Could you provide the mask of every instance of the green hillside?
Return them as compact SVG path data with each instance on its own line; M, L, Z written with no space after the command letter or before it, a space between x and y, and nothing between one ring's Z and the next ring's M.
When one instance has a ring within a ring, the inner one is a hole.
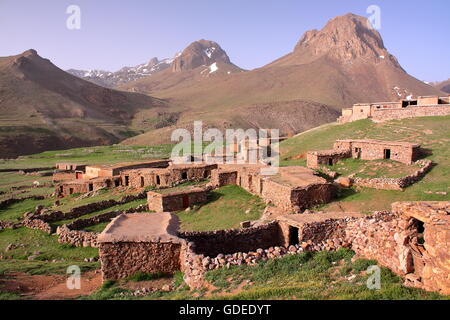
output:
M281 143L280 149L282 166L291 165L299 165L306 166L306 152L316 150L331 149L335 140L340 139L362 139L366 138L391 141L401 141L419 143L427 154L423 158L432 160L436 165L421 181L407 188L403 191L391 191L362 188L357 190L353 189L347 191L336 201L320 208L320 210L333 211L368 211L389 209L392 202L399 201L419 201L423 200L436 201L450 200L450 116L444 117L428 117L398 120L381 123L374 123L369 120L362 120L342 125L328 124L296 136Z

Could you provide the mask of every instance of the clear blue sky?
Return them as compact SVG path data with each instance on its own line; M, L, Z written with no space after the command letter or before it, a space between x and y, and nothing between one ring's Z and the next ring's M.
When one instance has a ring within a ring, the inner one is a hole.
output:
M241 67L250 69L262 66L290 52L305 31L322 28L330 18L350 12L368 17L365 9L373 3L381 8L382 35L386 46L408 72L421 80L432 81L450 78L450 43L449 39L450 21L450 0L236 0L130 0L126 1L112 0L27 0L0 0L0 56L14 55L32 48L62 68L118 70L123 66L140 64L155 56L161 58L172 57L191 42L202 38L218 42L228 53L232 61ZM67 7L74 4L81 8L81 30L70 31L66 27Z

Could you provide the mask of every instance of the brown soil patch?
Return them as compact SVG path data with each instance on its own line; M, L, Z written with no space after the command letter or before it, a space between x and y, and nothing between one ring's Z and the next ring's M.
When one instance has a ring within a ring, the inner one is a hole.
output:
M21 295L25 298L36 300L55 300L74 299L84 295L88 295L99 289L102 283L101 274L99 270L84 273L81 277L81 288L72 290L67 288L66 282L67 280L67 275L31 275L23 273L12 273L5 276L0 279L0 289L3 291L16 293Z

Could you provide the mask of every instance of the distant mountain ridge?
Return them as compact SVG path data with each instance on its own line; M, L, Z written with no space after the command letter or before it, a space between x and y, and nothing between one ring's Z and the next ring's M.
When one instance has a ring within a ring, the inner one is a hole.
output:
M15 56L0 58L0 146L2 158L45 151L95 145L105 145L119 142L126 138L141 132L148 126L145 121L152 120L152 124L158 123L160 117L165 117L170 105L165 101L144 95L105 88L76 77L58 68L47 59L40 57L34 49Z
M69 73L78 77L102 86L111 88L155 74L168 68L172 65L174 58L168 59L158 60L158 58L154 57L149 62L138 65L134 67L124 67L118 71L114 72L99 70L81 70L73 69L65 70Z

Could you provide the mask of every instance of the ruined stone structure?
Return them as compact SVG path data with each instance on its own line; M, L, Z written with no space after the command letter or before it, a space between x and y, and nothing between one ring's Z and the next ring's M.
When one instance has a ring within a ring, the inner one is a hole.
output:
M366 160L389 159L407 164L411 164L419 159L421 151L420 145L406 142L384 141L367 139L363 140L356 140L349 139L345 140L337 140L333 146L333 150L313 151L307 153L307 166L310 168L318 168L322 165L335 165L340 159L351 158Z
M178 224L178 218L174 215L167 213L139 213L122 215L114 219L98 237L98 241L101 266L103 280L116 280L125 278L138 272L151 273L159 272L171 274L181 269L180 262L181 245L185 245L184 241L177 236Z
M150 211L163 212L171 212L183 210L187 208L197 204L201 204L207 201L207 190L202 188L185 188L184 190L172 191L148 192L147 197L148 207Z
M163 271L171 273L179 269L183 271L186 283L194 289L203 286L203 276L206 271L226 266L246 264L253 265L261 259L273 259L288 254L295 254L307 251L336 250L343 247L351 248L358 256L368 259L376 259L381 266L385 266L405 279L405 284L450 295L450 202L404 202L394 203L392 212L377 212L369 216L360 214L332 213L328 214L278 215L272 217L272 222L240 230L224 230L204 232L178 232L178 226L169 222L176 218L166 213L124 215L115 219L99 237L100 254L104 279L117 279L126 277L138 271L149 272Z
M342 115L338 120L339 123L345 123L369 118L377 122L399 119L408 118L430 116L441 116L450 115L450 96L445 97L431 96L421 97L416 99L404 100L397 102L385 102L362 104L355 104L352 108L344 109L342 111Z
M139 188L151 186L157 188L168 187L172 187L184 182L199 182L210 178L213 170L217 168L217 164L205 164L201 163L199 164L172 164L166 168L160 169L152 169L126 170L121 172L121 185L129 187Z
M260 165L250 166L252 165L219 165L219 169L214 171L211 180L211 184L216 187L233 184L241 187L251 193L262 197L265 201L278 207L287 213L300 212L312 206L329 202L334 197L335 187L324 179L315 175L313 170L302 167L286 167L278 168L278 173L274 175L264 175L261 169L268 168Z

